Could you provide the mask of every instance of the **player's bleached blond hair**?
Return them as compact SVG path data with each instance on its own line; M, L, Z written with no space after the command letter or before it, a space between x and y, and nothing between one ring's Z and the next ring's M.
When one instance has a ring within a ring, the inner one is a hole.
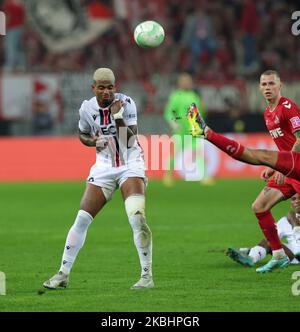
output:
M94 82L99 81L108 81L112 83L114 86L115 82L115 78L114 74L112 70L108 68L99 68L94 72L93 76L93 80Z

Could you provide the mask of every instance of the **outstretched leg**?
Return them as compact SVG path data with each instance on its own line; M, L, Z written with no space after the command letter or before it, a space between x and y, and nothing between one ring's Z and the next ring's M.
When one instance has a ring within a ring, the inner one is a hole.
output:
M227 154L233 158L246 163L254 165L263 165L268 166L286 175L290 175L296 178L300 175L294 170L295 162L293 152L281 152L265 150L249 149L243 146L239 143L215 132L207 126L197 109L196 105L192 104L189 109L187 115L191 130L191 134L194 136L202 136ZM274 219L269 211L257 214L259 221L260 227L266 238L273 246L275 250L273 254L273 258L265 265L257 270L257 272L269 272L276 268L285 266L289 264L289 259L285 254L278 237Z
M298 157L296 152L289 151L289 152L265 150L259 149L252 149L245 147L239 143L223 135L217 133L207 126L195 106L191 105L187 115L187 118L190 124L190 129L192 136L202 136L228 155L237 160L254 165L263 165L268 166L276 170L289 177L299 180L300 176L300 172L295 166L295 158L297 157L298 162Z

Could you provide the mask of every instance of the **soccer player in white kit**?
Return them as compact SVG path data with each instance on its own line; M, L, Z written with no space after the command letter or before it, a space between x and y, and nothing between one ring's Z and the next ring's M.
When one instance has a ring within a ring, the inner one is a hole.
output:
M137 130L137 111L134 101L129 97L120 93L116 93L114 72L108 68L99 68L94 72L92 89L96 96L83 102L79 111L80 116L79 125L79 139L85 146L96 147L96 162L92 167L87 182L86 189L82 198L77 216L67 236L60 269L53 277L43 283L43 287L51 289L55 289L59 287L68 287L69 275L78 253L84 244L88 228L97 214L111 198L115 190L119 187L123 198L128 219L133 231L134 243L138 252L141 268L141 279L130 288L135 289L154 287L152 275L152 234L146 222L145 211L145 194L146 180L143 152L136 138Z

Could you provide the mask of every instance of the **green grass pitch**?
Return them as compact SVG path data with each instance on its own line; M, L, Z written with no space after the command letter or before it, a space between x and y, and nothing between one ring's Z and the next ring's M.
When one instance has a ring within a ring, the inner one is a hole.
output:
M291 294L292 283L291 274L300 269L297 265L265 275L257 274L254 268L246 268L235 263L225 256L224 252L228 246L250 246L255 244L262 236L251 210L251 203L264 185L258 180L218 180L214 186L205 187L193 182L177 182L173 188L166 188L160 182L150 181L147 193L147 218L153 234L153 267L155 288L151 290L130 290L130 286L138 280L140 271L131 231L119 193L115 194L114 198L96 218L89 230L86 243L79 256L71 274L69 288L63 290L39 292L44 280L53 275L58 269L67 232L73 222L85 184L81 183L0 183L0 268L7 276L7 296L0 296L0 311L127 311L177 312L186 311L196 312L207 311L298 311L300 298ZM274 209L274 214L277 219L288 211L290 202L284 202Z

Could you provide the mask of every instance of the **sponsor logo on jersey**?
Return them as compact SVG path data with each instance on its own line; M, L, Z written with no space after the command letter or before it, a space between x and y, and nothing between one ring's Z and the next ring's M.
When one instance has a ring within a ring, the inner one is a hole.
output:
M284 135L284 134L281 129L280 127L273 129L269 131L269 132L271 136L271 137L275 139L279 137L283 137Z
M129 114L125 117L128 119L131 119L136 118L136 114Z
M298 128L300 125L300 118L297 116L293 117L290 119L290 121L291 123L293 128Z
M110 125L105 126L107 125L102 125L101 124L100 129L103 135L116 135L117 131L116 126L112 124L108 124Z
M279 124L279 122L280 122L278 117L276 114L274 121L275 124Z

